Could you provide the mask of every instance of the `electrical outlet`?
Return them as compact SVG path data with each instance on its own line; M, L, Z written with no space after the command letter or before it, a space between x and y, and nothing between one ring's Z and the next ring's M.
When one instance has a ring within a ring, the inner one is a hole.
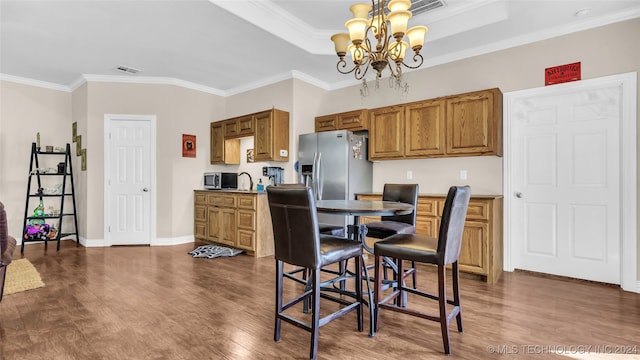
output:
M282 157L287 157L288 155L288 151L283 149L279 150L279 155Z
M467 171L465 170L461 170L460 173L460 179L462 180L466 180L467 178Z
M408 170L406 173L406 178L407 180L411 180L413 178L413 174L411 170Z

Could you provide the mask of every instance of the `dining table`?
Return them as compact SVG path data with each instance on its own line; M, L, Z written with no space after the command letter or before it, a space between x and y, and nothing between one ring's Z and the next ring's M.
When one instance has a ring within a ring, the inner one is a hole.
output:
M373 254L374 249L367 244L366 239L367 229L365 224L360 224L360 216L380 216L403 215L411 213L415 208L412 204L390 201L366 200L316 200L316 212L337 215L341 215L353 217L353 223L347 225L349 239L361 241L365 250ZM370 331L369 336L373 337L375 332L373 319L374 313L373 294L372 285L373 277L368 275L368 270L371 266L364 266L365 276L367 286L369 301L364 304L369 307L370 314ZM350 275L346 267L341 264L338 273L342 275L337 279L346 279L354 276L352 272ZM390 259L384 259L387 266L397 272L397 265ZM383 288L395 286L394 281L387 281L383 283ZM340 281L339 286L344 291L345 281Z
M353 223L348 225L349 238L362 240L364 249L373 254L373 249L365 242L367 233L366 224L360 224L359 216L382 216L403 215L411 213L414 209L413 205L401 202L370 200L318 200L316 203L317 212L335 215L353 216Z

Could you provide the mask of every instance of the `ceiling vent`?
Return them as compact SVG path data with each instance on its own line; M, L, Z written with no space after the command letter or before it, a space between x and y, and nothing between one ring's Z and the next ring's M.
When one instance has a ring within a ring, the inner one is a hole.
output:
M114 70L125 73L130 74L136 74L140 72L140 70L125 66L124 66L120 65L122 66L117 66Z
M413 16L426 12L445 6L444 0L411 0L411 6L410 10ZM369 14L371 18L372 13L376 12L377 8L377 2L375 2L373 10ZM385 13L388 12L388 9L385 9Z

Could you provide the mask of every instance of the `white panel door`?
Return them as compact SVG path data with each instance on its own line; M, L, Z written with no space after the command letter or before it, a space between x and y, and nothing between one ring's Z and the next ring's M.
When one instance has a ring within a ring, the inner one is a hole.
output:
M109 183L109 207L110 211L107 231L111 245L129 245L150 244L151 240L150 222L151 212L151 178L150 174L151 156L151 140L150 121L114 120L111 124L110 138L108 146L110 163L108 185Z
M514 268L611 283L620 284L621 205L620 170L620 139L622 86L617 85L598 86L556 90L551 88L546 93L514 99L511 110L511 121L513 143L511 156L512 182L510 187L513 191L511 228Z

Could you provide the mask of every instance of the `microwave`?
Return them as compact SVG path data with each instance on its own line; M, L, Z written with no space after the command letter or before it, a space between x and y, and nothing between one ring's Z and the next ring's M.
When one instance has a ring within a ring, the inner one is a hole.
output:
M237 189L238 174L233 172L205 172L204 175L204 188L209 190L230 189Z

